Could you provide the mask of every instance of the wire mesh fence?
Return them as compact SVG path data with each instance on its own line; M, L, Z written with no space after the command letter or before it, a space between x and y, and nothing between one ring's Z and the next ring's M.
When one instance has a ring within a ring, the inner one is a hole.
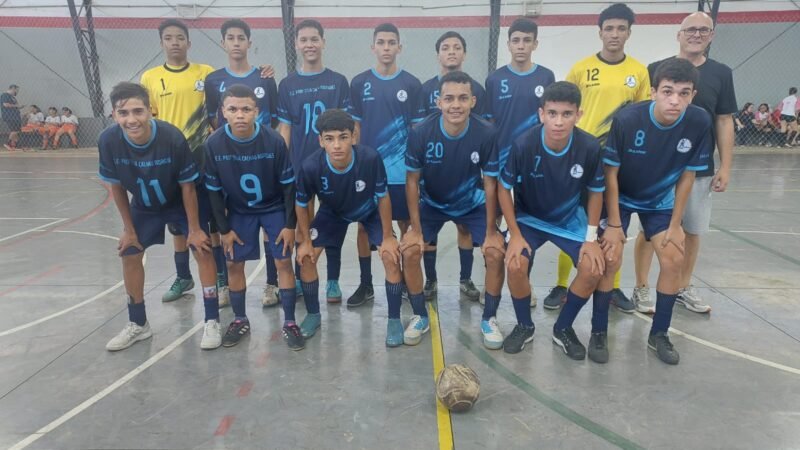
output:
M191 44L188 61L223 68L229 63L221 42L220 26L227 18L242 17L252 29L249 62L255 65L272 65L278 81L299 67L292 26L312 14L286 0L262 6L215 8L166 2L159 6L134 8L136 17L116 17L112 14L95 15L89 24L85 8L78 8L77 31L66 6L44 8L35 15L3 14L6 7L0 4L0 60L15 62L4 66L0 79L0 89L18 84L17 101L28 106L21 109L23 126L35 104L46 119L52 106L61 117L64 106L78 118L76 138L81 147L93 147L100 132L111 123L108 93L119 81L138 81L145 70L164 64L166 58L157 27L166 17L179 17L188 26ZM376 63L370 48L373 26L388 20L399 26L403 48L398 65L424 82L440 73L434 42L447 30L457 30L467 41L467 56L462 68L481 84L493 69L509 61L505 32L514 19L527 12L540 26L539 47L534 54L535 61L554 70L557 79L563 79L571 65L581 58L598 51L596 14L613 2L594 1L570 2L482 0L470 3L423 5L424 15L411 14L399 6L381 18L371 13L369 1L360 6L325 5L336 14L318 18L325 28L324 64L350 79ZM738 98L744 112L737 113L737 142L741 145L784 145L788 127L774 111L796 81L796 64L800 57L800 9L789 2L752 2L756 11L727 11L729 2L722 2L710 56L732 67ZM653 13L654 2L629 2L639 16L628 46L632 55L645 64L678 53L674 35L683 16L697 9L697 2L660 2L669 5L668 13ZM46 132L43 125L26 133L21 146L40 147ZM784 9L759 11L762 6L775 3L788 4ZM550 15L561 4L571 4L570 9ZM59 141L63 147L72 144L68 133ZM1 122L0 135L9 133L8 123ZM752 117L744 107L745 103L753 103ZM89 48L87 34L92 37L95 54ZM96 74L88 67L96 57ZM98 92L101 100L91 100ZM769 109L765 117L762 103Z

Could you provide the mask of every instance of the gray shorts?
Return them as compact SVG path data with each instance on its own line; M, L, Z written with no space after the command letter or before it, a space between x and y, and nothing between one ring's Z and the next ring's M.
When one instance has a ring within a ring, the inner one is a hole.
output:
M709 230L711 217L712 203L711 176L705 176L696 178L685 209L682 220L682 225L686 233L697 235L705 234Z

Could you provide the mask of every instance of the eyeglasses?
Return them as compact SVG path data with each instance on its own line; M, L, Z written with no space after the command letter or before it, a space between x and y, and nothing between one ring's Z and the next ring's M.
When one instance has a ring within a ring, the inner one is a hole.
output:
M687 35L692 36L698 34L703 37L707 37L713 32L712 28L705 27L699 28L693 27L683 29L680 31Z

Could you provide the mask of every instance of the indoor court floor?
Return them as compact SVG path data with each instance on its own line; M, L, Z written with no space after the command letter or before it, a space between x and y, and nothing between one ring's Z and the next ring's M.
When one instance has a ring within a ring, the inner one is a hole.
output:
M701 316L676 304L671 337L682 358L678 366L666 366L646 346L649 318L611 311L608 364L569 360L551 341L551 329L558 312L543 310L541 302L555 281L556 249L548 244L537 255L533 278L540 304L533 313L537 329L534 342L517 356L484 349L478 330L482 305L459 300L456 231L448 224L439 239L439 299L431 305L433 328L418 347L385 348L387 310L379 258L373 257L377 301L355 310L322 303L323 327L302 352L289 351L280 334L281 308L261 309L260 296L265 279L263 264L249 263L248 305L253 334L234 348L201 351L202 301L192 296L164 305L159 299L175 277L171 245L152 247L146 259L146 302L154 337L121 352L109 353L104 346L128 321L116 241L122 225L106 187L96 178L97 155L89 150L64 153L2 153L0 164L0 449L433 449L610 448L757 449L800 448L800 186L800 152L758 152L737 155L729 192L715 195L711 232L705 237L693 284L714 310ZM475 369L481 380L481 398L469 413L449 415L435 404L434 371L448 363L463 363ZM358 279L354 228L344 247L341 285L346 297L355 289ZM506 290L497 317L505 334L512 330L515 316ZM624 251L623 287L629 295L634 283L631 241ZM588 341L591 309L585 307L574 326L584 344ZM477 249L473 280L482 286L483 266ZM229 307L220 312L224 327L232 319ZM404 321L412 314L407 303L402 306ZM305 316L304 305L298 302L298 318ZM655 286L655 263L650 286Z

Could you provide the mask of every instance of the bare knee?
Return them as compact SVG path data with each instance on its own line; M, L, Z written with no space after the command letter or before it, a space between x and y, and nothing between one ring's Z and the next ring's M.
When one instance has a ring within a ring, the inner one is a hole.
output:
M400 267L397 261L395 261L394 257L387 252L382 252L381 257L384 267L386 274L386 278L388 282L395 283L400 282Z
M421 260L421 248L417 245L413 245L404 249L402 253L404 264L409 265L416 265L420 264Z

